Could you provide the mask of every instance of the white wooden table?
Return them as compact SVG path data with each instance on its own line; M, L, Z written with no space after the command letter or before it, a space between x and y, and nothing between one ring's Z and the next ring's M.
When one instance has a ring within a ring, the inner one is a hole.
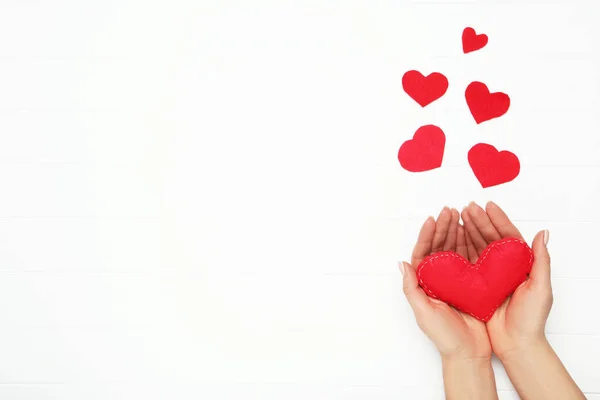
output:
M402 295L397 260L408 258L421 221L446 205L460 208L469 202L493 200L503 207L530 240L539 229L550 228L555 304L547 328L549 340L589 399L600 399L600 261L596 260L600 223L600 29L597 24L598 5L587 1L477 1L258 0L142 1L6 0L0 6L0 342L0 399L443 399L440 362L434 348L419 330ZM401 169L395 156L400 145L422 124L438 124L448 135L443 168L413 175ZM512 183L483 190L467 165L467 150L480 141L513 151L522 161L521 175ZM506 116L476 126L464 102L464 87L474 79L511 96L512 105ZM444 72L451 87L443 98L423 110L402 91L401 74L411 69ZM459 38L466 25L488 34L491 42L479 52L463 55ZM500 364L495 364L501 399L517 398Z

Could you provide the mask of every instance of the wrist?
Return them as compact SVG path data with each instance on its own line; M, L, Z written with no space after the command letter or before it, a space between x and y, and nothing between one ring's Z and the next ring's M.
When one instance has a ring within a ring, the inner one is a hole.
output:
M467 366L482 367L491 366L491 356L480 356L482 357L475 356L441 355L443 365L462 366Z
M521 398L558 399L586 399L577 386L548 341L544 336L543 340L539 340L526 346L506 353L501 360L511 382L519 394Z
M515 362L529 357L533 357L538 354L551 350L551 346L544 335L539 337L522 341L518 344L513 345L508 349L497 355L501 362L505 365L508 363Z
M442 367L443 371L461 371L462 374L474 377L486 375L493 372L491 360L491 357L454 357L442 356Z
M452 357L442 356L442 367L446 397L448 399L473 400L497 400L497 394L494 374L491 362L491 357Z

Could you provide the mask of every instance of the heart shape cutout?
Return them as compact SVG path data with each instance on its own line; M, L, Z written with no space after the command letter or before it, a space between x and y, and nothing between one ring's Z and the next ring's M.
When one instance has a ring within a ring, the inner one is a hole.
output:
M443 301L459 310L485 322L489 321L495 311L527 278L532 266L534 257L531 248L523 241L512 237L494 242L486 248L474 266L467 260L455 252L442 252L436 253L424 259L418 267L417 272L419 284L429 296Z
M425 76L417 70L412 70L405 73L402 79L402 83L404 91L419 104L424 107L443 96L446 92L448 88L448 80L442 73L434 72L427 76Z
M499 151L493 146L488 144L480 143L472 147L468 153L468 161L476 177L483 188L494 186L512 181L519 175L520 169L520 163L518 158L514 153L507 151Z
M444 132L438 127L434 125L427 125L419 128L415 133L412 139L405 142L401 145L398 154L399 161L402 167L408 171L413 172L421 172L431 170L440 167L442 163L446 138Z
M486 46L488 42L488 36L484 34L477 34L475 30L470 27L468 27L463 30L462 39L463 52L466 54L480 49Z
M477 124L502 116L507 112L510 106L510 99L507 94L500 92L491 93L486 85L480 82L471 82L468 86L465 92L466 101L471 112Z

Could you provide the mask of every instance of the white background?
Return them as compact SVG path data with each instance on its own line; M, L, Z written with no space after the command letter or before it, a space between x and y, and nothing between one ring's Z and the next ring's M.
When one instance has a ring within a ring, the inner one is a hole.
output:
M600 197L600 48L597 7L590 1L367 1L279 0L147 1L3 0L0 13L0 399L442 399L441 364L433 347L418 329L402 294L397 261L408 258L420 223L444 205L462 207L470 201L494 200L506 210L529 239L543 228L550 228L555 305L547 327L549 340L589 399L600 399L600 266L596 256ZM418 175L402 171L396 158L399 146L422 124L437 124L448 134L443 168ZM467 150L478 141L515 152L521 159L522 172L515 182L483 190L467 165ZM477 126L466 108L463 89L475 79L510 95L512 103L506 116ZM443 98L423 110L402 91L401 76L409 69L446 74L451 86ZM490 36L486 48L464 56L460 36L467 25ZM501 399L517 399L499 363L495 365Z

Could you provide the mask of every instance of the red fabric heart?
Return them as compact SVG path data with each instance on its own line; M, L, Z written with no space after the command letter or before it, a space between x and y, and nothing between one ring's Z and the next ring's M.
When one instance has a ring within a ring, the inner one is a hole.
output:
M468 27L463 30L462 38L463 52L466 54L480 49L487 45L488 41L488 36L484 34L476 34L476 31L472 28Z
M469 314L481 321L486 322L491 318L494 312L517 288L520 284L526 280L533 263L533 252L526 243L518 239L508 238L490 244L483 253L475 265L468 262L465 258L454 252L442 252L433 254L422 261L417 270L417 274L420 285L429 296L445 302L461 311Z
M421 172L431 170L440 167L442 163L446 139L443 131L438 127L434 125L427 125L419 128L415 133L412 140L408 140L401 145L398 154L398 158L400 163L403 168L411 172Z
M418 71L412 70L407 72L403 75L402 82L403 88L407 94L423 107L424 107L443 96L448 88L448 80L443 74L435 72L426 77Z
M493 146L488 144L480 143L472 147L468 153L468 159L470 166L483 188L494 186L512 181L519 175L520 169L520 163L518 157L510 151L499 151Z
M473 82L467 86L465 93L465 97L469 108L477 124L502 116L508 111L510 104L510 99L507 94L500 92L490 93L487 86L483 83L479 82Z

